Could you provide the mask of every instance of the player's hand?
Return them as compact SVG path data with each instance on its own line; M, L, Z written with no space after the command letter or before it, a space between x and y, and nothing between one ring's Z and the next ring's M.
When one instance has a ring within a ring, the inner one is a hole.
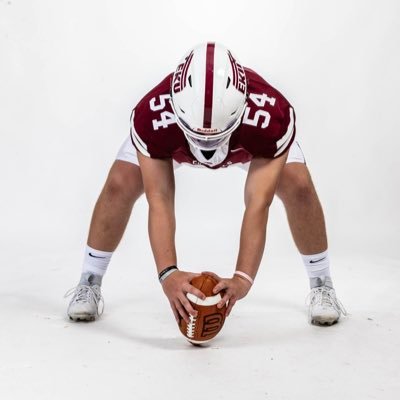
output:
M226 312L226 316L229 316L230 313L237 300L239 300L246 296L249 291L251 287L251 284L243 279L236 276L234 276L231 278L222 278L212 272L206 271L201 273L203 274L211 276L219 282L212 291L216 294L222 291L224 292L221 300L217 305L218 308L222 308L226 304L228 303Z
M162 283L162 287L169 301L177 322L178 324L181 317L189 324L189 315L197 316L197 311L193 309L192 305L186 296L187 293L190 293L205 301L206 296L201 291L190 284L190 281L195 277L201 275L199 274L191 273L178 270L166 278Z

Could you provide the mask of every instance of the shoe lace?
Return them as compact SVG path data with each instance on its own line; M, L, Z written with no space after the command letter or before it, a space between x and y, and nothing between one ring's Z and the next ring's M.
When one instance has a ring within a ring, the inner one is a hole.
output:
M337 298L334 289L329 288L325 286L321 286L313 289L309 294L306 299L306 305L317 304L323 306L333 307L339 314L341 313L346 316L348 314L344 306Z
M65 293L64 298L66 298L74 294L72 300L78 303L83 302L88 302L92 301L96 304L98 315L102 314L104 310L104 300L101 294L101 288L97 285L90 286L86 285L78 285L70 289Z

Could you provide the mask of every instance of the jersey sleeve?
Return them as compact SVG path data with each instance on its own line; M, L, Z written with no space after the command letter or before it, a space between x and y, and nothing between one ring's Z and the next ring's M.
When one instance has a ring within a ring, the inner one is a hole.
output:
M276 150L274 154L274 158L279 156L283 154L289 149L295 138L296 131L295 120L295 112L293 108L289 104L283 112L283 118L281 127L281 131L278 137L280 138L276 140Z
M140 153L148 157L155 158L171 158L177 141L177 128L172 108L169 103L169 97L170 85L172 74L169 74L163 81L144 96L132 111L130 123L130 132L132 143Z
M295 111L291 105L282 94L270 85L252 70L247 70L246 74L249 80L249 91L248 106L243 117L240 135L243 146L247 151L255 157L276 158L282 155L289 149L295 138L296 131L295 116Z

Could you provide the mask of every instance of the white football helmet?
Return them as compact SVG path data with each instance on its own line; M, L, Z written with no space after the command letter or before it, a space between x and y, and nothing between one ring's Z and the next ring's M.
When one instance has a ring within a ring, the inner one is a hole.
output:
M215 150L228 142L232 133L239 125L246 107L247 91L247 83L244 69L228 49L219 43L205 43L197 46L188 52L178 66L173 76L171 88L171 103L178 125L183 131L188 142L197 148L203 150Z

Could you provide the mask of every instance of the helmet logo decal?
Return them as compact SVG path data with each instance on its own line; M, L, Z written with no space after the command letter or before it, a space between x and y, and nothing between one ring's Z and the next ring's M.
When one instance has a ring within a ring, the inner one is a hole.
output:
M204 134L210 134L208 135L218 133L218 129L214 128L196 128L195 131Z
M231 63L233 76L233 84L236 88L238 90L242 93L245 93L246 89L246 76L243 67L239 64L236 61L232 55L230 51L228 51L228 55Z
M213 91L214 69L214 57L215 43L207 43L206 56L206 60L205 93L204 106L203 127L208 129L211 128L212 113L213 99Z
M174 93L178 93L183 90L186 86L186 79L188 70L193 57L193 51L191 51L191 53L186 57L184 62L178 65L177 69L174 75L173 80L172 88Z

